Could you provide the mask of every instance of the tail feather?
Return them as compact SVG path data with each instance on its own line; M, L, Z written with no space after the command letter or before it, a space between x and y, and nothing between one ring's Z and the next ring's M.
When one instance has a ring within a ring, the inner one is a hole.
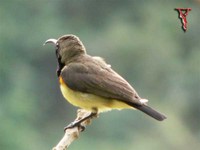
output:
M162 121L167 118L166 116L162 114L150 107L146 105L137 106L139 105L135 106L132 106L135 108L141 111L150 116L159 121Z
M141 105L143 106L137 106L136 108L141 111L150 116L159 121L162 121L167 118L166 116L162 114L150 107L146 105Z

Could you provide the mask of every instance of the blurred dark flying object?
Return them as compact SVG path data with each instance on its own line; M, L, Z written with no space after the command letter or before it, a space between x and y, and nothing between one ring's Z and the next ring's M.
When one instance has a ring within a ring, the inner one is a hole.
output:
M190 8L175 8L176 11L178 11L179 17L181 20L182 24L182 28L185 33L187 29L187 22L188 24L187 19L188 18L186 18L189 12L189 11L193 10Z

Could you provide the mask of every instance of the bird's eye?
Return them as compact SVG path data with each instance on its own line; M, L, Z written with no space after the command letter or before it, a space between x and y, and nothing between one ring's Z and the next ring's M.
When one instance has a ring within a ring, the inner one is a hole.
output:
M60 57L59 52L59 46L60 45L56 44L56 52L55 50L57 58L59 58Z
M60 44L56 43L56 49L59 49L59 45Z
M57 50L56 48L56 55L58 59L59 57L58 48Z

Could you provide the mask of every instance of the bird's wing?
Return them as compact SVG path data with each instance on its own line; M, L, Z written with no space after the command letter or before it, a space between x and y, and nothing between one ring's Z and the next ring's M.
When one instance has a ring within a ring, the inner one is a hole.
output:
M134 89L130 86L128 82L110 68L106 69L99 65L91 63L81 64L83 63L72 63L65 67L64 67L61 73L61 76L67 86L72 89L78 91L86 93L89 93L103 97L113 99L117 99L123 101L128 104L142 105L141 104L140 99L141 99Z

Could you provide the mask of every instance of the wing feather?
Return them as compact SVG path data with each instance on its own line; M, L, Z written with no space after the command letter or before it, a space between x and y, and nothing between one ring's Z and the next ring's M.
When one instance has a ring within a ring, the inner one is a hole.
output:
M110 68L110 67L106 68L105 66L103 67L97 63L79 63L75 62L77 63L71 63L67 66L62 69L61 75L64 81L67 85L70 88L77 91L94 94L103 97L113 99L117 99L123 101L127 103L132 103L137 105L141 105L140 99L141 99L134 89L132 88L128 82Z

